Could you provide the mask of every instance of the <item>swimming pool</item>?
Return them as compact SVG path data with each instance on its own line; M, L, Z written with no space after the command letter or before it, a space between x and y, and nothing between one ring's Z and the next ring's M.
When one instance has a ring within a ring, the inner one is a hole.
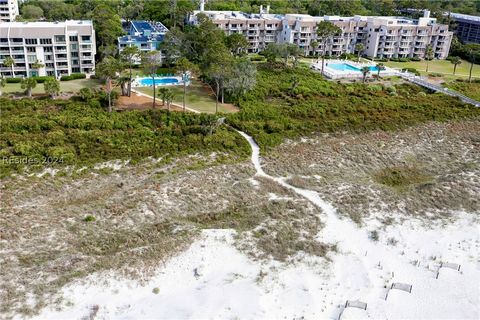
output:
M334 70L343 71L361 72L361 68L356 67L351 65L347 63L327 63L326 66L327 67L334 69ZM378 70L379 69L375 66L368 66L371 72L377 72Z
M176 78L155 78L155 85L160 85L175 84L179 84L180 81ZM138 82L139 86L153 86L153 79L151 78L140 78L142 79L138 79Z

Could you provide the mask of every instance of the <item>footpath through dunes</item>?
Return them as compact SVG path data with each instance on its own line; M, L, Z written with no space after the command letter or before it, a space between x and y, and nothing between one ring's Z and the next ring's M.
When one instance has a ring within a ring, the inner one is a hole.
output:
M480 315L478 310L469 311L471 304L476 304L471 298L480 293L480 289L461 281L460 264L452 264L458 266L456 272L442 269L444 261L438 261L432 264L423 265L427 270L420 269L422 262L416 260L409 265L405 265L404 257L393 250L377 242L349 219L340 219L332 205L324 201L318 192L293 186L286 182L287 177L274 177L266 173L262 168L259 147L252 137L241 131L237 131L248 141L252 149L251 161L256 170L256 175L270 179L284 187L309 200L321 210L321 218L324 223L324 227L318 236L319 241L335 244L340 253L347 254L342 258L347 260L351 271L342 282L357 282L361 277L360 270L367 277L366 292L363 297L357 294L356 298L364 301L373 302L365 315L366 317L411 318L424 314L432 318L444 317L446 313L463 318ZM403 282L410 283L410 294L415 286L415 295L395 294L394 302L382 302L379 298L384 297L386 301L390 290L394 288L394 284ZM461 296L465 292L473 295L468 298L458 300L455 307L443 297L435 298L430 290L439 290L445 294L450 290ZM475 268L474 264L467 264L464 268L468 276L480 280L480 271ZM348 305L343 306L331 312L330 317L341 318L344 310ZM444 281L436 281L441 271L446 273ZM476 243L477 251L479 246L480 234L472 238Z
M97 317L109 319L154 317L191 319L202 318L296 318L347 319L351 318L402 319L408 318L441 319L452 318L477 319L479 315L478 304L480 272L476 266L476 253L479 249L478 216L454 210L452 220L427 221L414 217L397 224L383 224L373 219L366 219L360 224L354 222L315 188L291 186L289 178L277 174L279 165L272 166L270 158L261 159L259 147L249 135L240 132L252 148L252 162L255 172L246 171L241 180L248 181L255 189L254 193L262 193L267 180L281 188L270 188L272 202L285 202L284 198L297 196L301 199L309 199L302 204L314 203L315 213L324 225L315 238L320 242L336 245L336 250L330 250L325 257L309 255L300 249L288 263L270 259L252 259L238 243L242 230L202 228L200 236L188 249L167 261L142 285L136 282L116 279L113 274L94 273L84 282L75 282L63 290L67 303L60 312L53 307L45 308L39 318L66 318L95 313ZM345 307L346 300L366 303L366 309ZM460 264L460 271L444 267L446 262ZM412 286L409 292L397 289L397 283ZM291 194L277 194L282 188L290 190ZM238 188L245 184L237 180L231 184ZM259 225L252 232L262 233Z

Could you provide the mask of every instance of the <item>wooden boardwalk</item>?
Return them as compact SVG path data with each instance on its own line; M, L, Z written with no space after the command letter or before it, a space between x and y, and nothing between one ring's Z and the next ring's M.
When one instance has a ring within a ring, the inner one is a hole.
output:
M476 107L480 107L480 102L470 98L456 91L443 87L439 85L433 84L423 79L422 77L414 75L415 74L404 72L400 72L399 75L404 79L408 81L436 92L440 92L451 96L458 97L462 102L470 104Z

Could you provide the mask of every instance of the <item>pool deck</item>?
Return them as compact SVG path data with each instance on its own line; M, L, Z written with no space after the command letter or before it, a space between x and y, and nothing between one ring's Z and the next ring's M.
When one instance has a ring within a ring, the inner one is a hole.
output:
M377 64L371 63L360 63L354 62L350 60L334 60L326 59L324 69L324 75L331 79L336 79L347 78L352 79L359 78L363 78L363 74L359 71L345 70L339 70L332 68L327 65L331 64L347 64L356 68L360 69L365 66L369 67L373 67ZM390 76L397 75L398 71L391 68L385 67L385 69L380 72L380 76ZM322 62L323 61L319 60L311 64L312 69L316 70L321 71L322 67ZM377 71L371 71L369 75L377 74Z

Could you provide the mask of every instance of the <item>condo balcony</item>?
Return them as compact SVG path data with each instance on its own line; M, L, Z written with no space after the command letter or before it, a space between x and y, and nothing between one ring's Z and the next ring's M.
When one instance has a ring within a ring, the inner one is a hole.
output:
M25 66L21 67L15 66L14 69L15 72L24 71L26 71L26 67ZM9 70L5 70L7 71L11 71L11 68L5 68Z

